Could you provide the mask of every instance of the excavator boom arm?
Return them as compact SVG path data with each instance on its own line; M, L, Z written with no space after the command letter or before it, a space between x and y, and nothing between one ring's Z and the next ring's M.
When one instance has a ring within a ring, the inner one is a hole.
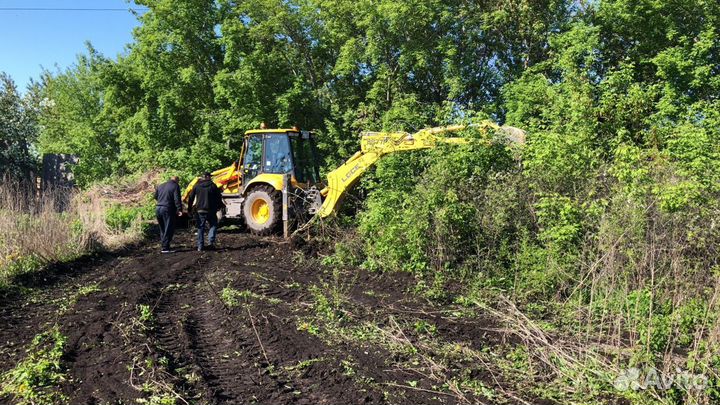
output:
M489 121L484 121L480 124L468 125L457 125L445 127L438 127L421 130L413 134L402 132L368 132L362 134L361 143L361 150L357 152L343 164L328 174L327 186L320 192L324 197L324 201L318 213L319 217L326 217L335 212L340 202L347 192L369 168L386 155L399 152L434 148L441 144L454 144L459 145L471 143L469 139L456 137L442 137L438 134L451 133L461 131L469 127L477 127L487 132L491 131L504 130L510 139L521 143L525 139L519 140L512 139L516 129L509 127L501 127Z

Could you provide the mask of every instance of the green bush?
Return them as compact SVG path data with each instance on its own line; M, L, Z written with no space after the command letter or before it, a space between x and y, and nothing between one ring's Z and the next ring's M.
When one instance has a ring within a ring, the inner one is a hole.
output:
M23 274L29 273L41 269L46 263L38 257L33 255L14 258L10 263L0 267L0 290L4 289L11 285L13 278Z
M365 241L367 258L366 265L372 268L409 271L421 273L454 269L462 269L478 251L477 238L485 232L495 234L498 227L504 227L512 218L497 216L486 218L484 206L486 190L490 184L497 184L492 178L514 167L511 152L502 145L488 146L479 143L473 145L457 147L445 147L423 153L392 156L381 162L374 177L366 186L370 191L365 210L359 215L359 232ZM498 219L502 224L492 222Z
M111 230L118 231L123 231L129 229L135 222L139 220L139 212L134 208L126 207L120 204L113 204L106 209L106 223Z
M105 215L105 220L107 225L111 230L121 232L136 226L144 227L144 221L155 218L154 207L154 201L151 201L151 195L142 206L125 206L119 203L115 203L106 208Z

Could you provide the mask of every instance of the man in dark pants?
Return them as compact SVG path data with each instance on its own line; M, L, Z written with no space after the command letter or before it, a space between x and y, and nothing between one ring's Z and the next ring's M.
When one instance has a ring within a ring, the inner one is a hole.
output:
M158 186L155 191L154 196L156 202L156 217L159 224L162 247L161 253L172 253L170 246L174 233L175 227L175 217L182 215L182 206L180 194L179 179L177 176L172 176L170 180Z
M222 195L220 189L214 184L210 173L205 173L202 179L195 185L188 198L188 212L191 212L194 203L198 230L197 241L198 251L202 251L206 249L210 250L214 249L217 229L217 211L222 208ZM209 225L208 246L204 246L204 233L206 225Z

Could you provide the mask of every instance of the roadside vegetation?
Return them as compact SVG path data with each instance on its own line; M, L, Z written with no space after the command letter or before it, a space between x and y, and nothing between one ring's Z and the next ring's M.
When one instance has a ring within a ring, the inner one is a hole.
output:
M54 263L70 261L99 250L113 250L141 240L148 225L147 221L154 217L154 207L150 193L157 174L151 173L133 178L113 180L111 185L95 185L84 191L48 187L42 190L18 180L8 178L0 184L0 279L0 289L11 287L17 277L30 274Z
M5 75L0 96L0 171L24 178L37 168L36 153L68 153L80 157L74 173L83 191L73 197L17 191L15 179L0 186L0 284L10 284L15 276L49 263L75 257L99 246L112 247L140 237L143 219L153 218L147 194L158 167L189 178L237 159L238 149L229 148L237 135L264 122L270 127L299 127L318 131L325 172L357 150L360 130L410 130L487 119L526 130L526 145L463 146L389 157L364 179L335 222L320 224L313 236L326 246L320 262L334 273L306 291L313 314L304 314L294 327L330 345L370 343L433 380L432 386L419 386L415 378L392 382L408 389L436 391L462 402L476 397L490 402L503 396L484 381L464 374L469 362L479 362L505 385L517 383L504 397L531 389L522 380L528 376L542 391L529 396L558 402L709 403L720 401L720 252L720 3L706 0L498 1L282 1L136 0L146 8L127 53L113 59L90 47L71 67L47 72L21 97ZM445 342L428 319L353 319L353 306L345 301L352 284L342 277L356 269L412 277L412 294L440 311L452 308L454 318L488 316L514 342L481 351ZM678 383L667 389L618 388L617 379L634 377L631 370L654 370L668 374L688 373L704 376L702 387L690 389ZM247 286L218 285L224 309L250 313L251 303L277 304ZM340 363L346 373L362 380L353 357ZM304 358L287 371L310 368L315 364ZM67 208L58 211L55 200L71 200ZM496 136L467 130L462 137Z
M79 222L74 223L70 213L63 214L59 213L56 204L67 204L70 195L60 191L51 191L36 200L32 194L32 187L23 187L17 182L5 181L0 188L0 237L0 286L7 286L15 276L35 270L47 263L71 259L82 253L90 242L81 231Z
M0 376L0 396L6 396L14 399L17 404L23 405L67 403L67 399L56 389L66 378L61 363L66 338L56 325L48 331L37 335L33 340L27 351L27 357L13 368Z
M718 219L720 212L720 121L717 80L706 72L718 72L718 28L707 25L689 37L669 35L660 42L643 32L618 27L618 21L635 21L623 2L602 2L591 16L568 26L565 32L550 36L548 57L503 88L507 122L528 131L528 143L521 149L449 149L387 159L365 183L369 198L357 218L357 236L338 251L338 263L351 263L371 269L412 272L420 277L421 293L440 303L459 300L496 313L514 333L526 340L529 353L552 368L557 377L576 381L566 388L603 397L605 392L616 392L609 377L631 367L673 373L683 369L707 377L704 389L632 390L620 394L634 401L677 403L717 401L719 326ZM636 38L642 47L624 49L619 56L612 35ZM681 31L687 27L657 11L657 21ZM458 282L466 286L460 295L447 293ZM716 5L706 10L718 19Z

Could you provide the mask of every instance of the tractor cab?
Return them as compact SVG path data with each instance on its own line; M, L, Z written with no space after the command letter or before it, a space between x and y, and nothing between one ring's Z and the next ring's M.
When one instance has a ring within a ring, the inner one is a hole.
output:
M251 130L246 132L238 170L242 179L242 189L247 190L248 186L259 181L267 182L272 185L276 185L278 181L282 182L282 175L291 174L291 184L296 187L305 188L310 185L318 184L320 180L315 141L312 132L292 129L262 129L260 130Z

